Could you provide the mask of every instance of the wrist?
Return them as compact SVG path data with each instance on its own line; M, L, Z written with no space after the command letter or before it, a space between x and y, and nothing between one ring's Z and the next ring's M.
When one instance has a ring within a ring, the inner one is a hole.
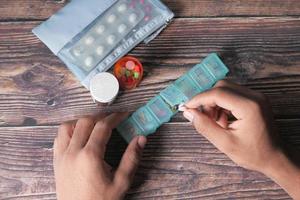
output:
M280 174L284 172L296 173L296 172L300 173L300 169L289 160L288 157L281 151L279 150L274 153L274 155L270 158L269 158L266 164L262 170L260 171L264 174L269 177L275 177L279 174Z
M274 156L272 156L266 166L261 172L270 178L284 189L292 198L296 199L300 199L300 168L293 164L288 158L282 151L278 151Z
M261 172L266 175L266 176L271 177L277 174L290 164L289 162L290 162L282 151L279 150L275 152L274 153L269 159L264 162L266 162L264 166L260 171Z

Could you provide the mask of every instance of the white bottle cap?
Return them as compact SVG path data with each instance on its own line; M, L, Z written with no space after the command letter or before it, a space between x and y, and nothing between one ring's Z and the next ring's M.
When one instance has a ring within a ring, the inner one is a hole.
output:
M115 76L107 72L103 72L96 75L91 79L90 84L90 91L91 95L95 101L101 103L105 104L109 104L112 103L117 96L119 91L119 85L118 81Z

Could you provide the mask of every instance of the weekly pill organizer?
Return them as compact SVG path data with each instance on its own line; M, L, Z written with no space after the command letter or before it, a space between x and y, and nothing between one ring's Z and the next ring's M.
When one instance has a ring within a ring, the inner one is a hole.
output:
M174 15L163 3L158 0L72 0L70 3L46 21L34 29L33 33L38 37L49 47L51 51L61 59L88 90L90 81L97 73L106 71L120 58L126 54L138 44L142 41L146 43L155 38L174 16Z
M132 140L132 138L138 135L142 135L147 136L154 133L162 124L168 122L178 111L178 105L186 102L198 94L210 88L219 80L223 79L229 71L227 67L223 63L217 54L213 53L204 59L201 63L196 65L185 74L159 93L159 94L152 99L144 106L140 108L118 126L117 130L128 143Z

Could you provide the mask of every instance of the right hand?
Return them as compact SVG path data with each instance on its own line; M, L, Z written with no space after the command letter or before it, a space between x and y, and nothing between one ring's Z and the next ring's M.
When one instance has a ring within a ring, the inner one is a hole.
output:
M271 110L266 98L263 94L254 91L238 85L225 81L219 81L213 89L200 94L195 97L183 107L185 117L192 122L198 132L200 133L216 146L219 150L223 152L237 164L245 168L262 172L283 187L294 199L300 199L300 169L287 158L277 144L278 140L278 133L274 126L274 122ZM228 119L232 117L236 118L231 123ZM202 111L198 110L202 107Z
M274 142L277 134L274 124L271 110L264 95L254 91L226 81L219 81L213 89L198 95L185 105L184 116L193 123L197 131L207 138L211 142L221 151L227 155L238 165L248 169L262 171L267 166L266 161L276 157L280 151ZM236 120L229 123L228 119L232 115Z

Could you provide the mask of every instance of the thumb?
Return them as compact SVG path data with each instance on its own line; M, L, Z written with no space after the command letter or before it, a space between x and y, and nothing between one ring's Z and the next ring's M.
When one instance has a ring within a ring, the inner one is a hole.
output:
M202 112L196 109L186 109L183 113L184 117L190 121L191 122L192 122L196 130L200 133L212 143L219 149L222 151L228 144L231 144L231 135L229 131L228 130L223 128L215 121Z
M141 158L142 152L145 146L147 141L146 137L142 136L138 136L133 139L128 146L120 162L120 164L115 174L114 181L114 182L118 188L122 191L126 192L129 188L131 183L139 164Z

